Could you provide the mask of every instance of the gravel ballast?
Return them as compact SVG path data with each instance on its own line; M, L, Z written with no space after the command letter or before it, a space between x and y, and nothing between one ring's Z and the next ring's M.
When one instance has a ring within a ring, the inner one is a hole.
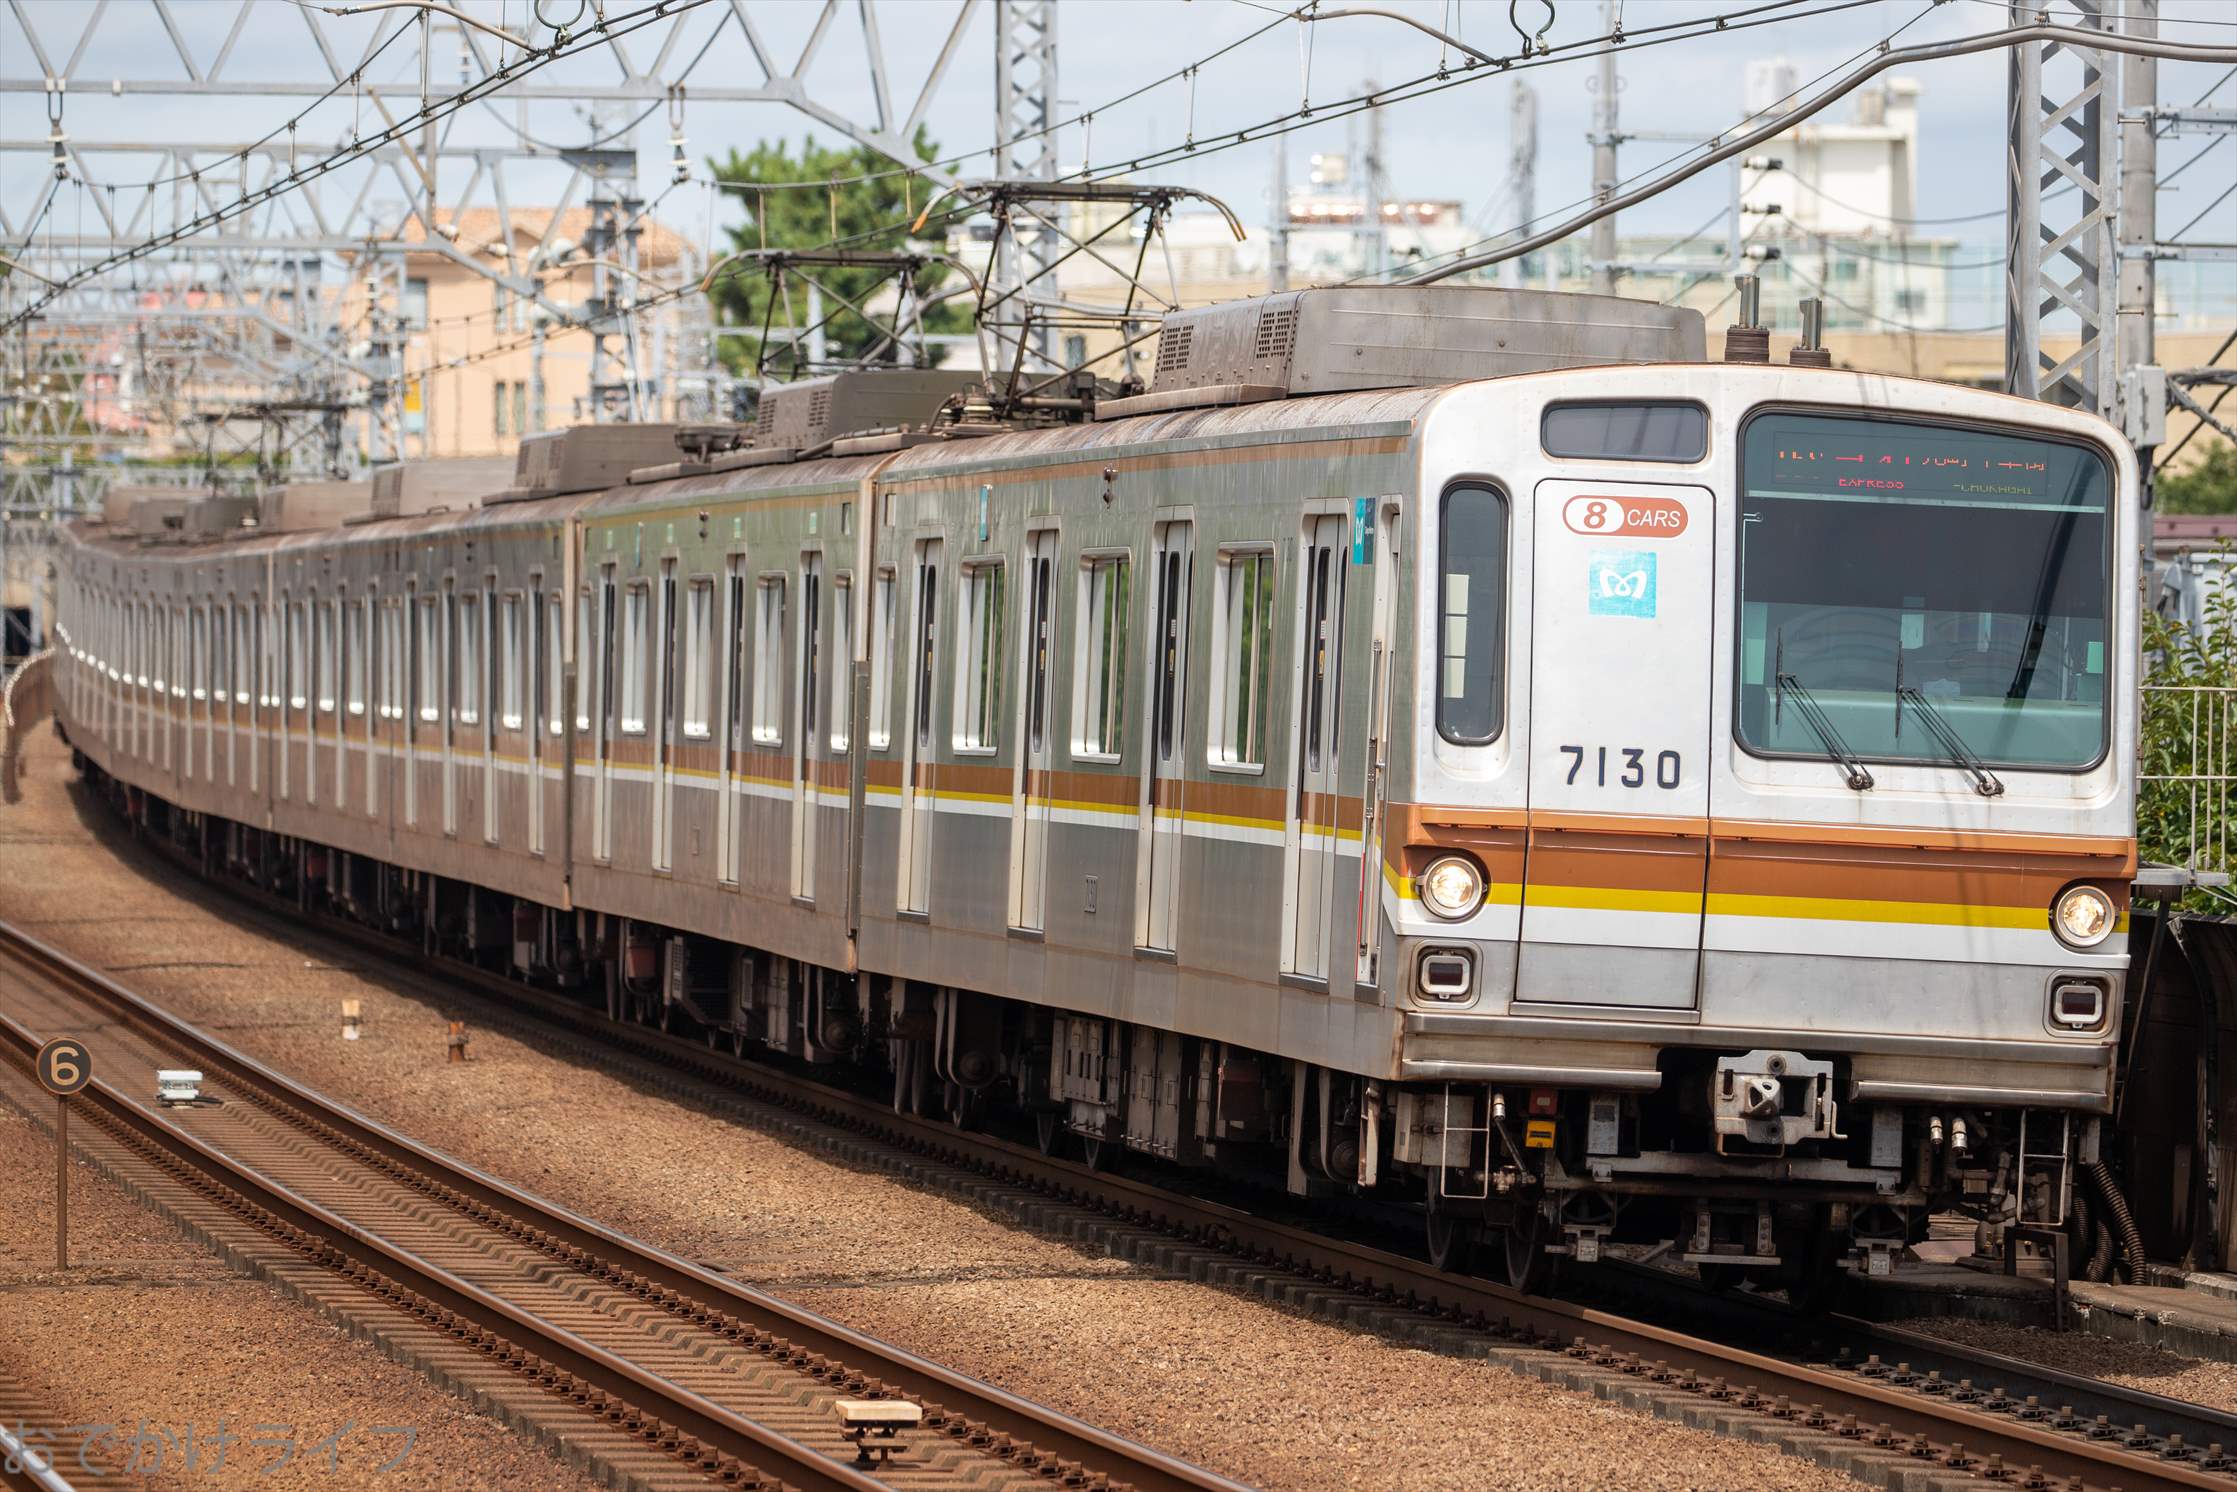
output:
M0 1104L0 1173L18 1182L0 1213L0 1369L39 1410L31 1423L56 1435L38 1448L60 1450L58 1471L81 1487L303 1489L375 1485L387 1492L503 1486L510 1492L587 1492L596 1484L407 1368L260 1282L239 1276L85 1165L73 1165L70 1180L71 1270L55 1271L52 1135L11 1104ZM291 1440L293 1464L279 1465Z
M448 1064L439 989L416 998L327 955L229 924L122 834L69 770L66 753L44 738L30 752L24 803L0 812L0 915L301 1080L466 1160L609 1224L947 1364L1239 1479L1284 1488L1556 1487L1822 1489L1860 1485L1835 1471L1535 1382L1499 1367L1410 1349L1246 1298L1075 1249L886 1176L850 1168L486 1030L472 1032L471 1062ZM340 1040L340 1001L363 1001L364 1039ZM0 1362L23 1371L11 1338L0 1342Z

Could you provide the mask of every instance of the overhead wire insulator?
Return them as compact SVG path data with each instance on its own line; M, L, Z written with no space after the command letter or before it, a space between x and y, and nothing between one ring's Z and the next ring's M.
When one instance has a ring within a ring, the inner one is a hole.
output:
M69 173L67 145L68 136L62 126L65 80L51 77L47 81L47 110L50 126L48 139L51 147L54 176L59 181L68 179Z
M681 87L671 88L668 104L668 117L672 155L671 167L673 184L682 185L690 179L691 169L687 155L683 113L684 103Z

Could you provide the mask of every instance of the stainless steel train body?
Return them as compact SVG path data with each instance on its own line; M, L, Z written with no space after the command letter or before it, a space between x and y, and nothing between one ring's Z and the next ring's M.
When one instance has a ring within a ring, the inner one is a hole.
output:
M2018 1216L2055 1210L2112 1097L2133 847L2138 552L2131 452L2094 418L1989 393L1812 367L1618 366L1188 410L623 485L592 494L196 545L148 545L92 525L64 545L64 726L84 759L150 799L208 856L534 976L605 991L616 1014L677 1020L804 1058L891 1066L898 1100L970 1110L995 1093L1091 1143L1426 1201L1446 1240L1480 1227L1589 1258L1609 1232L1676 1235L1694 1256L1762 1268L1829 1234L1883 1253L1953 1195ZM2051 1199L2022 1197L2032 1154L2058 1157Z

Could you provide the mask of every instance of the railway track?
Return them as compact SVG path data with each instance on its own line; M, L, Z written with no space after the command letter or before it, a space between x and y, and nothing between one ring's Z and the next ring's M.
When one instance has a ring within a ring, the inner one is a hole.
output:
M103 1071L74 1102L74 1114L117 1145L250 1224L273 1243L507 1371L515 1400L600 1420L673 1473L695 1473L715 1486L865 1491L881 1488L1235 1490L1239 1485L889 1346L600 1226L423 1146L286 1078L17 929L0 927L0 1058L28 1075L41 1040L66 1031L94 1035ZM892 1460L873 1463L848 1436L841 1404L904 1401L922 1408L923 1424L902 1434ZM152 1092L160 1066L204 1071L206 1103L159 1112L125 1095Z
M1833 1312L1806 1315L1779 1301L1740 1291L1718 1294L1664 1271L1622 1260L1604 1260L1593 1281L1595 1299L1642 1302L1669 1315L1682 1315L1695 1334L1757 1343L1763 1351L1807 1356L1868 1377L1963 1402L1984 1402L1997 1395L1999 1412L2027 1413L2036 1420L2100 1438L2137 1438L2152 1447L2197 1451L2201 1462L2218 1461L2217 1448L2237 1449L2237 1415L2128 1386L2084 1377L1916 1331Z
M1872 1326L1845 1322L1901 1354L1874 1364L1871 1350L1807 1361L1777 1348L1754 1349L1570 1301L1526 1295L1486 1281L1449 1274L1404 1254L1044 1155L1032 1147L912 1114L789 1069L732 1056L685 1037L606 1018L602 1010L447 958L440 965L453 986L488 997L484 1017L549 1038L558 1033L570 1056L627 1069L634 1079L693 1098L712 1088L999 1182L1098 1212L1128 1227L1156 1229L1184 1248L1216 1250L1249 1264L1309 1277L1335 1291L1432 1322L1471 1324L1501 1342L1562 1355L1665 1393L1696 1399L1713 1416L1754 1413L1965 1477L2035 1488L2233 1487L2237 1478L2237 1434L2217 1434L2229 1416L2112 1384L2073 1379L1971 1348ZM335 941L424 985L428 961L416 946L316 911L315 926ZM261 911L273 932L300 939L304 914L285 899L232 881L198 882Z

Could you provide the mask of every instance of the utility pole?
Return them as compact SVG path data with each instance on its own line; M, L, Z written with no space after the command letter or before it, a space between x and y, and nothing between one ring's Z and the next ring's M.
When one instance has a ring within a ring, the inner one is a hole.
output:
M1285 291L1289 286L1290 214L1286 146L1286 135L1277 134L1273 142L1273 161L1268 218L1269 261L1268 266L1268 287L1270 292Z
M1384 204L1388 195L1385 166L1384 117L1380 104L1373 104L1367 111L1368 138L1365 162L1363 203L1368 219L1369 272L1378 280L1386 277L1389 267L1389 235ZM1364 90L1371 99L1378 91L1378 84L1369 80Z
M1051 181L1058 177L1054 107L1058 95L1055 0L995 0L996 80L995 177ZM1058 250L1057 236L1035 223L1013 221L1001 239L998 261L992 268L997 297L1006 293L1025 304L1007 308L1010 320L1022 321L1026 308L1058 298L1053 266ZM1053 355L1054 335L1043 313L1028 333L1028 352L1045 368L1059 367Z
M2153 117L2157 88L2157 58L2130 54L2122 59L2119 110L2118 250L2115 353L2120 404L2119 421L2130 440L2146 453L2161 442L2167 398L2164 372L2157 367L2155 343L2157 160ZM2125 31L2138 38L2157 37L2159 0L2129 0ZM2143 461L2146 506L2150 501L2150 460Z
M1619 110L1617 96L1619 81L1613 45L1602 50L1598 63L1593 136L1593 183L1596 202L1604 203L1614 195L1618 181L1617 155ZM1618 245L1616 215L1610 213L1593 225L1590 241L1592 291L1603 294L1615 294ZM1616 23L1614 0L1604 0L1601 8L1604 31L1613 35Z
M2118 385L2111 318L2116 303L2114 193L2120 182L2113 158L2115 110L2109 110L2121 71L2106 51L2062 40L2014 47L2009 50L2005 392L2118 418ZM2069 313L2077 324L2078 345L2068 357L2053 360L2042 348L2043 319L2046 309ZM2082 3L2072 19L2079 30L2105 32L2109 23L2095 3ZM2041 0L2016 0L2008 10L2011 25L2032 25L2045 10ZM2079 71L2074 84L2053 86L2045 67L2064 55ZM2046 200L2046 187L2069 183L2074 190Z
M1508 173L1514 205L1515 220L1525 232L1536 215L1535 169L1537 160L1537 103L1534 90L1526 83L1518 81L1513 86L1510 103L1510 151ZM1500 284L1510 288L1519 288L1523 282L1524 264L1520 257L1500 264Z

